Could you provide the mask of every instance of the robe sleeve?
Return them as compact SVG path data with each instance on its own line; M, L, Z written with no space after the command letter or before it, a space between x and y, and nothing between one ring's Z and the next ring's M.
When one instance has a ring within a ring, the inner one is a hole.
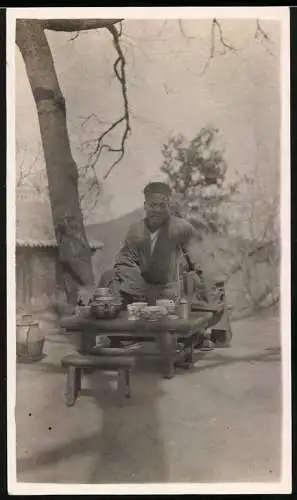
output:
M121 279L121 271L123 267L128 268L133 268L139 266L139 262L137 249L135 243L135 239L133 236L133 227L131 227L128 232L123 243L121 248L116 258L116 261L114 267L114 271L116 278Z
M199 299L208 302L210 290L211 286L203 268L203 263L199 257L199 244L202 240L201 234L194 228L192 224L185 220L181 232L181 244L182 250L187 261L188 266L190 271L195 271L196 294Z
M183 221L181 229L181 235L180 235L182 250L189 264L190 270L195 270L199 272L202 271L201 264L198 257L197 252L197 244L202 241L201 234L196 230L192 224L187 221Z

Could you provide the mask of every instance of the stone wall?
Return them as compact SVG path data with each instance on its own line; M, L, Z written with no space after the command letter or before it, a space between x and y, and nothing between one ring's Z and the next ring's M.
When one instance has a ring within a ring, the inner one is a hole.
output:
M55 248L40 248L36 247L30 248L25 248L19 247L16 252L16 289L17 309L25 309L32 306L35 307L45 308L54 302L58 292L57 279L57 265L56 261L57 251Z

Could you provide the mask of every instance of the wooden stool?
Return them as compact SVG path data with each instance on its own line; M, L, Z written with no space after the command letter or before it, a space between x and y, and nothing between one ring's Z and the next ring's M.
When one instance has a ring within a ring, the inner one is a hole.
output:
M117 380L118 384L118 394L119 402L122 403L125 398L131 397L130 378L131 369L134 365L135 361L133 357L121 356L101 356L73 354L63 357L61 363L63 367L67 368L66 397L66 406L73 406L81 389L81 380L82 372L86 369L113 371L114 370L118 372Z

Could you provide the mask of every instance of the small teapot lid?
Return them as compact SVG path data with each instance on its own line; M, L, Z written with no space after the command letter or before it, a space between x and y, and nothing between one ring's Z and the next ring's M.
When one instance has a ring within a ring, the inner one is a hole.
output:
M104 302L104 303L108 302L109 303L114 301L115 297L112 295L108 295L110 296L95 296L93 302L98 303Z

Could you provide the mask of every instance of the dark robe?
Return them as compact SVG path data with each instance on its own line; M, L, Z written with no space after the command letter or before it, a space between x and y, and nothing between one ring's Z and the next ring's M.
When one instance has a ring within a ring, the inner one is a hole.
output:
M145 218L131 226L121 249L117 257L114 269L115 276L114 289L134 297L148 300L152 303L158 298L171 298L175 300L180 296L180 265L183 254L188 255L188 260L193 263L191 248L192 244L201 241L200 235L188 221L171 215L160 228L160 230L152 253L151 248L150 232Z

